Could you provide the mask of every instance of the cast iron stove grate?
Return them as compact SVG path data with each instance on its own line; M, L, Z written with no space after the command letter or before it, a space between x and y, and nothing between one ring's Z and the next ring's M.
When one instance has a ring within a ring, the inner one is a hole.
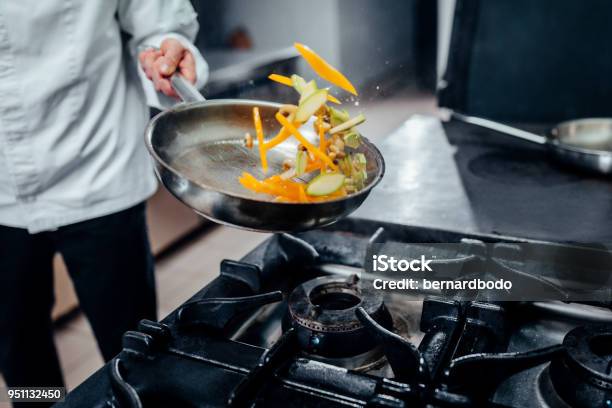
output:
M277 235L260 245L240 262L224 260L218 277L160 323L143 320L137 330L124 334L124 351L69 395L64 406L131 407L279 406L286 407L415 407L424 406L457 407L489 406L500 407L609 407L612 394L612 313L605 308L593 306L507 302L456 301L429 296L419 300L395 293L379 293L360 281L359 272L370 245L390 240L405 242L492 242L494 238L348 219L326 229L291 235Z

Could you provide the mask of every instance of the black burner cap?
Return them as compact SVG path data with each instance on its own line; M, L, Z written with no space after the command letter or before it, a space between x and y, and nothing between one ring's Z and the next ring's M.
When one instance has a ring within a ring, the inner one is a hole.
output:
M335 277L320 277L306 282L294 289L288 300L289 317L292 325L296 327L300 344L303 350L309 353L331 358L355 356L368 351L376 347L375 343L355 314L356 308L363 307L369 315L382 325L391 329L392 323L390 315L384 305L381 294L368 287L360 287L358 277L354 276L348 279Z
M612 325L608 324L577 327L565 336L563 344L566 349L565 357L552 361L550 368L550 376L556 391L562 398L566 402L573 407L600 407L612 406Z

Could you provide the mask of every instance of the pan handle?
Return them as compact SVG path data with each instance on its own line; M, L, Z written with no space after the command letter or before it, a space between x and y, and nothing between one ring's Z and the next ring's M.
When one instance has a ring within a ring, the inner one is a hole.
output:
M452 112L451 117L462 122L471 124L499 132L533 143L543 145L547 143L546 137L539 135L490 120L482 118L464 115L456 112Z
M171 82L172 86L183 102L187 102L187 103L204 101L205 99L195 86L189 82L189 81L179 74L176 73L171 76Z

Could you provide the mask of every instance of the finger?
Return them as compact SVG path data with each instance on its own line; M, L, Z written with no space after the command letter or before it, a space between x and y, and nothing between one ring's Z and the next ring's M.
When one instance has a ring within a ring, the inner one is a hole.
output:
M179 41L175 39L165 39L162 43L160 48L164 56L164 60L160 63L159 68L162 75L167 76L171 75L175 71L177 66L182 59L185 49Z
M149 52L144 55L141 55L141 64L142 68L149 79L152 79L152 70L154 63L157 58L158 57L156 52Z
M143 69L145 68L145 63L146 59L151 53L151 51L150 50L146 50L139 53L138 58L139 62Z
M157 50L152 50L148 51L145 51L139 55L139 61L142 68L149 78L151 75L151 70L156 59L161 56L161 51Z
M144 58L149 52L149 50L143 50L145 51L141 51L138 56L140 64L143 65L144 59Z
M139 60L142 64L143 60L143 57L150 53L155 52L156 50L155 48L149 47L139 52Z
M151 69L151 79L153 82L156 91L161 91L161 84L164 78L163 78L157 70L153 69L152 71Z
M196 70L195 61L191 53L188 50L179 64L180 73L184 77L190 82L195 84L196 80Z
M178 62L171 59L165 56L162 56L156 60L154 68L159 72L162 76L167 77L171 76L176 70Z
M172 97L177 97L177 95L171 84L170 80L165 78L162 78L160 82L160 91L166 95Z
M178 97L174 90L169 79L161 75L158 69L153 69L152 72L153 73L152 78L156 91L161 92L169 96Z

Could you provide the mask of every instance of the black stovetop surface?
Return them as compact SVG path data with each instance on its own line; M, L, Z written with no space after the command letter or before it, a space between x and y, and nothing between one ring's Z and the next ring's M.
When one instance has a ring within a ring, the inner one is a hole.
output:
M560 242L612 243L612 228L604 227L612 224L612 181L608 178L585 173L556 163L542 146L533 145L493 131L455 121L444 122L434 116L414 115L395 131L383 139L379 145L387 166L384 179L372 192L370 198L354 213L357 217L379 221L480 234L494 234ZM526 128L539 134L548 128L544 125Z
M240 261L223 261L219 276L160 323L143 321L137 330L124 334L124 350L67 396L62 407L197 407L218 406L347 407L372 406L391 407L438 406L562 407L567 406L605 407L611 397L612 313L607 309L588 306L537 302L460 302L435 297L407 298L398 293L385 293L385 305L394 321L389 326L348 306L357 325L376 346L375 364L354 364L355 359L320 357L325 345L337 340L336 333L321 334L287 322L287 300L294 289L317 278L352 283L353 273L362 267L368 245L381 239L404 242L457 242L466 238L494 243L499 237L456 233L435 229L403 226L349 218L328 228L291 235L274 235ZM340 354L361 344L355 340L337 343L331 352Z

